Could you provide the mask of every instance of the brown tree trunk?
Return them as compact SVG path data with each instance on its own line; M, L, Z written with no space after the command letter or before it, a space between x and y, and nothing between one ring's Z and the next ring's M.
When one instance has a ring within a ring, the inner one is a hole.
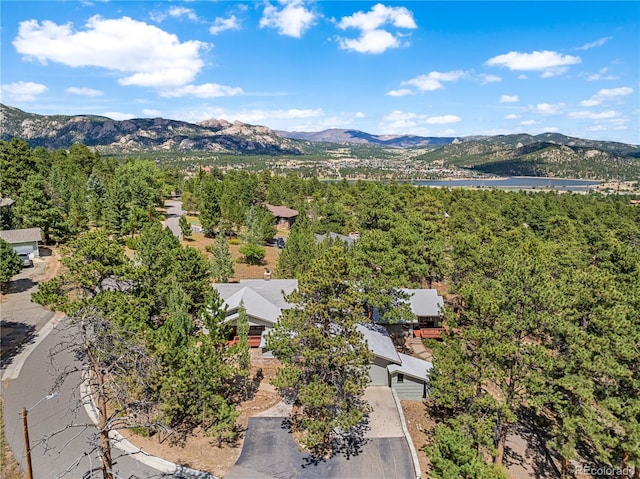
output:
M636 464L634 470L634 472L633 479L640 479L640 464Z
M95 379L96 390L88 393L92 395L92 399L96 402L99 416L98 420L100 455L102 465L103 479L113 479L112 468L113 464L111 450L111 444L109 438L108 415L107 400L105 394L105 390L104 377L101 370L100 365L95 357L87 346L85 346L85 351L92 365L92 374Z
M566 479L567 477L568 470L569 466L569 462L567 458L563 456L562 458L561 469L561 479Z
M623 454L622 462L621 466L622 474L621 479L629 479L630 475L630 473L628 467L629 454L626 450Z
M506 425L501 425L497 444L497 454L494 463L499 466L503 464L507 432L508 429Z

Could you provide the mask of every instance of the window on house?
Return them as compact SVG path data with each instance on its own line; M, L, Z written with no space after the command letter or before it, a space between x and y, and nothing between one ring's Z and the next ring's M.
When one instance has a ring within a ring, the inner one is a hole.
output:
M403 383L404 381L404 374L398 374L397 378L397 382L399 383Z

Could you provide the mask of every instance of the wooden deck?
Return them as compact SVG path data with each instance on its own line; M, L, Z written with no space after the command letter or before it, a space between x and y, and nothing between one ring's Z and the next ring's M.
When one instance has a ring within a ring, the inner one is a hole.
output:
M414 329L413 334L414 332L414 337L425 339L439 339L441 336L441 332L445 329L441 327L436 328L430 328Z
M248 343L250 348L258 348L260 345L261 340L261 336L249 336L248 339ZM233 340L228 341L228 346L236 345L239 341L239 337L235 336Z

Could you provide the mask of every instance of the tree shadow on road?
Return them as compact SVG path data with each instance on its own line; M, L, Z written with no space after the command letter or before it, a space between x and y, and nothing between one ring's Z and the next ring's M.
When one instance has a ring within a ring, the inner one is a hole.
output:
M367 414L362 421L357 426L346 432L337 433L331 445L330 451L324 455L316 455L308 453L303 459L302 469L312 466L316 466L321 463L325 462L339 455L343 456L346 460L359 455L362 451L363 446L367 443L366 433L370 430L369 419ZM290 418L286 418L282 422L281 428L292 431L292 423Z
M19 322L0 320L0 367L4 368L11 364L14 358L28 345L34 342L36 335L36 330L35 326Z
M27 278L23 278L21 279L13 280L8 286L5 291L5 294L19 293L27 291L34 287L37 283L32 280L33 279Z

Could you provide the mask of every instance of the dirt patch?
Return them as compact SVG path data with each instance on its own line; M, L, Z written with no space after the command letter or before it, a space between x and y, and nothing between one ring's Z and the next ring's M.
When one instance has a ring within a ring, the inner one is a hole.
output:
M252 377L261 369L263 378L253 398L238 405L239 416L236 423L241 432L237 442L230 445L225 443L221 448L213 438L203 436L202 431L196 430L186 441L183 446L171 446L168 441L162 443L155 437L143 437L135 434L130 431L119 431L136 446L148 453L174 463L213 474L218 477L223 477L235 463L240 455L249 418L265 411L279 403L281 399L271 382L279 365L275 359L262 359L257 350L251 350L252 360Z
M429 463L427 456L424 450L430 436L436 425L433 419L431 418L425 405L422 401L401 400L401 404L408 430L417 454L421 472L423 473L423 477L428 477Z
M277 262L281 249L271 245L264 246L265 250L265 257L260 265L249 265L242 262L243 255L239 251L243 241L239 240L239 244L229 244L229 249L231 254L235 261L234 268L234 274L229 280L229 282L237 282L241 279L262 279L266 268L273 272L277 264ZM194 233L191 239L184 239L180 242L185 246L194 247L203 253L209 259L213 256L205 249L213 244L214 239L205 237L202 233Z

